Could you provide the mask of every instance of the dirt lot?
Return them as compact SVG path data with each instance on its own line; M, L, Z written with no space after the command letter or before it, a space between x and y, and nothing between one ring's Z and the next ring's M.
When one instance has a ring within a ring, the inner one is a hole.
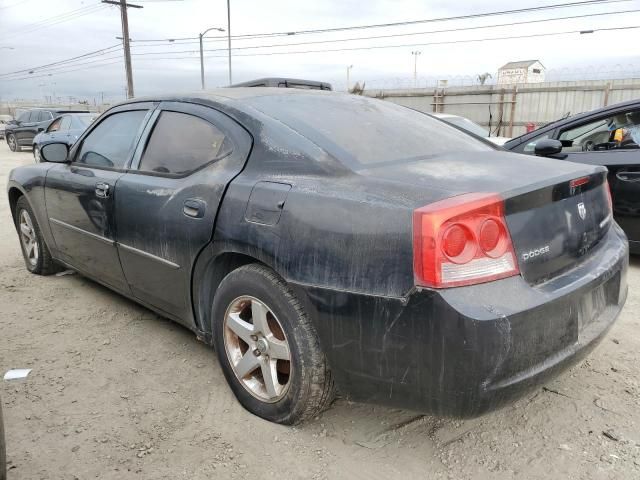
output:
M33 161L31 152L13 153L0 141L0 305L0 372L23 367L34 369L25 382L0 382L8 440L9 479L83 479L328 478L392 479L397 478L558 478L569 479L640 478L640 324L637 312L640 296L640 261L633 260L629 274L630 294L625 310L609 335L587 360L532 395L500 411L473 420L453 421L340 400L325 414L297 428L277 426L250 415L238 405L227 386L212 350L196 340L192 333L78 275L43 277L31 275L25 269L3 189L10 169Z

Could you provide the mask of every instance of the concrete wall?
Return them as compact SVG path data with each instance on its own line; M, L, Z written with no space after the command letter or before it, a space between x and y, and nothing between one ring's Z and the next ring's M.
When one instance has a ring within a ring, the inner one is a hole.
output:
M514 137L525 133L527 123L533 123L538 127L562 117L592 110L603 106L634 99L640 99L640 78L632 78L617 80L598 80L574 82L550 82L509 86L486 86L454 87L442 89L366 90L365 95L383 99L421 111L446 113L464 116L488 129L491 120L492 135L507 136Z

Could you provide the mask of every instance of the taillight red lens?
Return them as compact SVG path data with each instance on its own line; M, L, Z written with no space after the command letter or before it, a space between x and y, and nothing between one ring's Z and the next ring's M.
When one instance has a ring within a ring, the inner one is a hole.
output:
M613 205L611 189L608 179L605 179L605 183L607 198L609 206L610 211L613 212Z
M457 224L448 228L443 236L442 243L442 248L444 252L448 257L453 258L460 256L468 245L469 243L469 234L463 226Z
M475 284L515 275L519 272L513 247L504 216L504 202L498 194L477 193L457 196L428 205L414 211L414 271L417 285L439 288Z
M490 252L496 249L500 240L502 233L501 227L496 220L489 218L483 222L480 228L479 237L479 243L482 250L486 253Z

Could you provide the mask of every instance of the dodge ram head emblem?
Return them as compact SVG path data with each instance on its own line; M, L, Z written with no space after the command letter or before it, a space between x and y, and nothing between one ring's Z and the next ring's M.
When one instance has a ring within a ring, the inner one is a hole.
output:
M579 202L577 206L578 208L578 212L581 219L584 220L586 217L586 208L583 202Z

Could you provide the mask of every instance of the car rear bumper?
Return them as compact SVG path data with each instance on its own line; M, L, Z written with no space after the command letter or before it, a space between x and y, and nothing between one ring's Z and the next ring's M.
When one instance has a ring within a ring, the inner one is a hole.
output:
M406 298L377 297L297 285L316 321L316 326L340 391L355 400L383 404L425 412L457 416L474 416L495 408L519 396L577 362L597 345L619 314L627 296L626 274L628 263L628 244L622 231L616 225L584 262L572 270L544 284L531 286L518 276L484 284L441 290L423 290L414 292Z

